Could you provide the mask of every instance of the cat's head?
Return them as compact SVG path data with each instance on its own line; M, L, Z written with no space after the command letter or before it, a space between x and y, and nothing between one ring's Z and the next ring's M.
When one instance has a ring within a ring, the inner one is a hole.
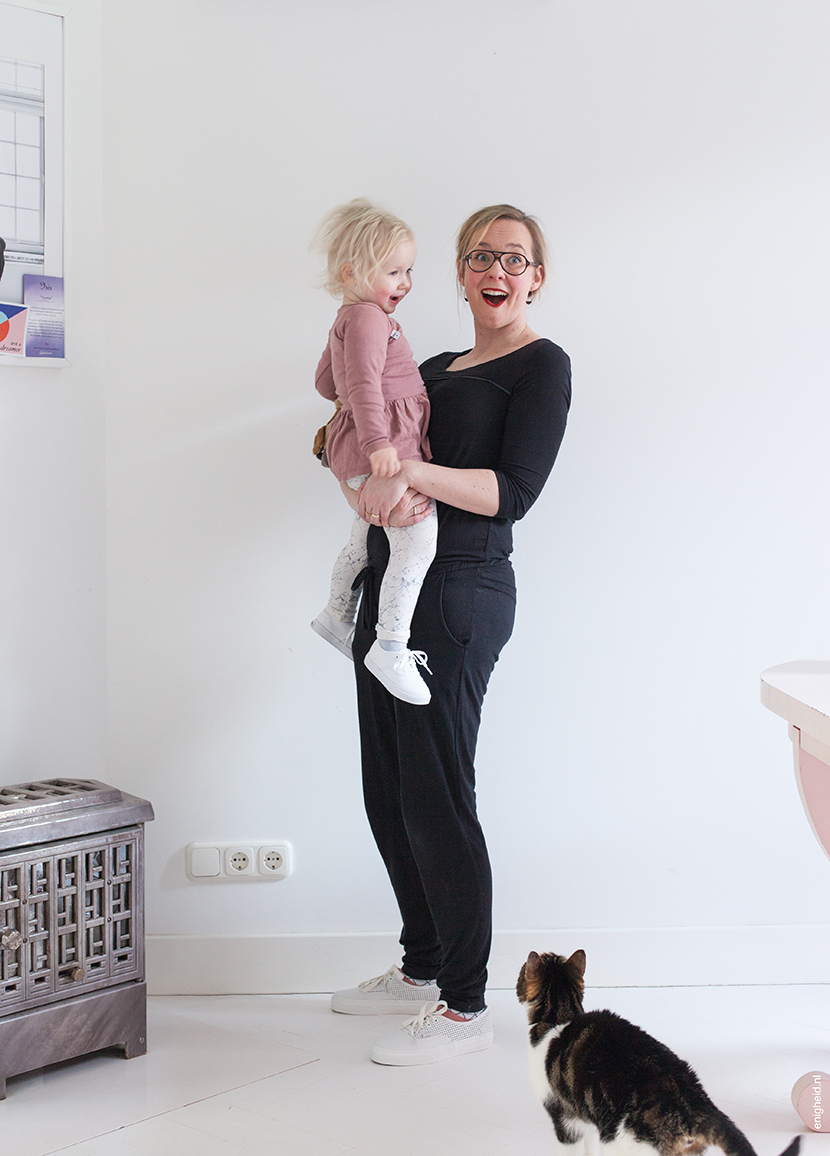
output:
M568 958L552 953L531 952L526 962L522 965L517 984L517 995L520 1002L527 1005L528 1017L531 1023L543 1022L557 1024L568 1022L577 1014L581 1013L586 957L583 949L578 949Z

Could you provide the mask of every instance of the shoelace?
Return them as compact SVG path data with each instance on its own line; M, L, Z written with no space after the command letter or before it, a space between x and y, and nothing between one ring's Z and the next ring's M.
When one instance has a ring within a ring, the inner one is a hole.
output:
M397 671L401 670L411 662L413 665L417 664L423 666L429 674L433 673L428 666L428 657L426 653L422 651L417 651L403 650L400 655L393 665L393 669Z
M397 969L394 965L382 975L360 983L358 987L362 990L370 991L386 984L386 982L394 978L396 974Z
M427 1020L441 1016L448 1006L445 1001L441 1000L437 1002L429 1002L425 1003L416 1016L404 1022L402 1026L407 1032L414 1037L417 1032L424 1024Z

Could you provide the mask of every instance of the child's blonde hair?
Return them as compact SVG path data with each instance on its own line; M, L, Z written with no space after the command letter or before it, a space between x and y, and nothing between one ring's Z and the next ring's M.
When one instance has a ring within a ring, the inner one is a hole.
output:
M326 255L327 271L321 286L335 296L342 296L346 287L343 277L343 268L348 264L357 287L362 290L369 286L374 275L400 243L414 240L411 229L400 219L364 198L357 198L330 211L319 225L314 235L312 247Z

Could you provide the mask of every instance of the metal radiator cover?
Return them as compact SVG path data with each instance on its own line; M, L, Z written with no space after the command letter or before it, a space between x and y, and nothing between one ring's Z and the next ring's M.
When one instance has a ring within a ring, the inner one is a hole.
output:
M128 1056L146 1051L146 986L144 982L144 877L143 822L154 817L150 804L99 781L62 778L0 787L0 1099L8 1076L105 1047L120 1045Z

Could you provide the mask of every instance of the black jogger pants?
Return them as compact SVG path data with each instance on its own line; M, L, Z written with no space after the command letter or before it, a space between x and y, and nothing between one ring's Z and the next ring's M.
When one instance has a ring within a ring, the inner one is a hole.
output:
M373 557L364 577L363 596L353 648L357 681L365 805L373 834L387 869L402 915L403 969L413 979L438 979L442 997L456 1011L477 1011L484 1007L484 992L491 941L492 886L488 854L476 811L474 758L482 705L490 674L512 630L515 610L515 588L512 566L507 558L487 563L434 564L424 582L412 624L409 648L426 652L432 675L424 674L433 698L427 706L410 705L392 696L364 666L363 659L375 636L378 594L383 571L382 544L378 543L380 560Z

